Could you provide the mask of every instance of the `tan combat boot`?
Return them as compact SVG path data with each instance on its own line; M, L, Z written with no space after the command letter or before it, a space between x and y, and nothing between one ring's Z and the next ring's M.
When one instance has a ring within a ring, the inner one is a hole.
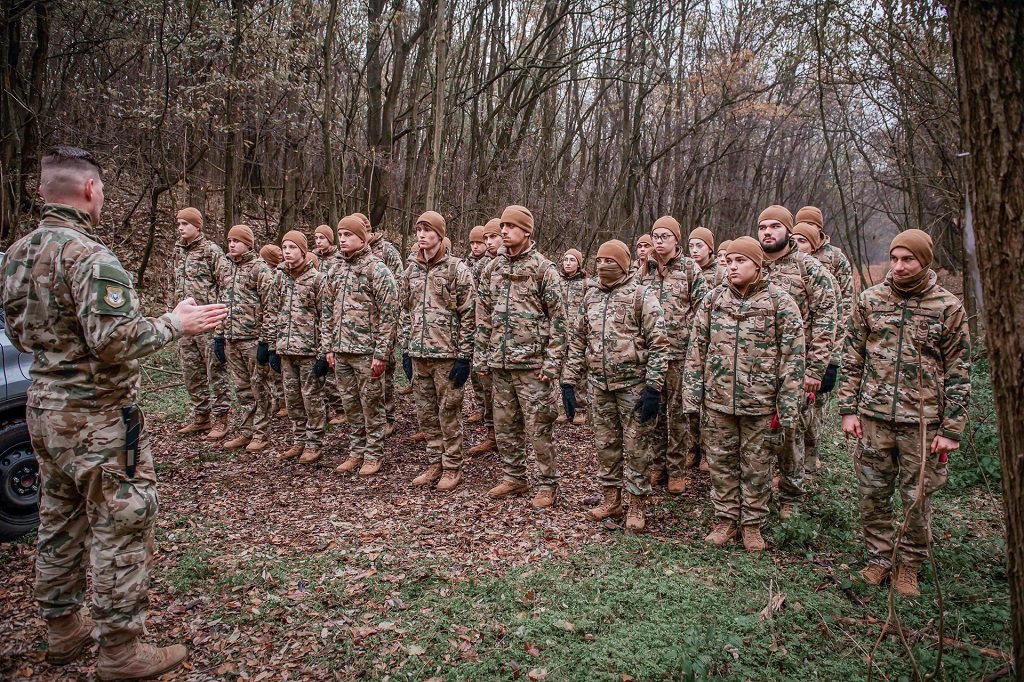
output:
M221 415L214 415L211 420L211 427L209 432L204 438L209 441L216 441L225 437L228 431L228 418L226 414Z
M387 423L384 432L384 437L389 438L394 435L397 429L397 424L393 421Z
M188 652L184 645L177 644L166 647L158 647L140 642L136 639L119 645L100 647L96 665L97 678L104 681L149 679L161 675L178 667L186 660Z
M587 417L585 413L578 413L571 422L575 425L581 426L587 424Z
M288 411L286 406L281 406L276 412L275 410L274 416L278 418L283 418L288 417Z
M176 434L185 435L209 431L212 425L209 414L197 415L193 417L192 422L178 429Z
M347 424L347 418L344 412L338 412L328 421L329 425L335 426Z
M473 457L482 455L492 451L496 450L496 442L494 430L491 427L488 431L485 439L476 445L466 450L467 454Z
M876 563L870 563L858 573L867 585L879 586L890 576L890 568L881 565Z
M297 458L303 454L304 448L303 444L296 444L287 450L279 454L278 459L281 461L285 461Z
M315 463L321 459L322 453L318 448L308 447L307 445L303 450L298 462L303 465Z
M443 473L443 468L441 464L430 464L416 477L412 480L412 484L417 486L432 485L436 483L441 477Z
M621 489L614 487L605 487L603 493L604 497L602 503L586 512L587 518L594 521L601 521L609 517L616 516L622 513L621 494Z
M245 448L252 440L251 436L245 435L240 435L221 444L223 448L228 450Z
M556 424L564 424L568 422L568 416L563 413L558 416L555 421Z
M721 521L714 524L712 531L705 537L705 541L711 544L719 547L723 547L730 543L737 535L737 530L736 523L732 521Z
M466 421L467 424L474 424L482 422L484 418L484 414L482 410L472 414Z
M766 545L760 530L759 526L748 525L742 527L742 537L745 550L749 553L753 553L765 551Z
M918 584L918 574L916 568L905 565L900 565L896 571L894 587L899 594L905 597L915 597L920 596L920 592Z
M260 452L264 450L269 446L268 442L259 438L255 438L248 443L245 447L246 452Z
M710 473L710 468L708 462L706 454L703 458L702 456L699 466L699 471L706 473Z
M413 389L411 384L407 384L406 386L396 389L396 392L401 395L406 395L411 394Z
M436 490L440 492L448 492L454 489L463 482L463 478L461 469L445 469L441 478L437 484Z
M645 512L646 498L629 493L626 493L626 499L628 508L625 526L626 530L634 532L641 532L645 529L646 521Z
M664 470L656 467L651 467L648 474L649 481L651 486L654 487L658 485L661 481Z
M796 514L798 509L796 504L790 503L784 503L781 507L779 516L781 520L789 520L793 518Z
M556 502L557 490L553 488L541 488L536 494L532 502L532 506L536 509L545 509L553 506Z
M362 477L367 477L376 474L380 469L383 463L379 460L365 460L356 474Z
M411 436L410 436L409 440L412 442L422 442L427 440L427 434L421 431L418 431Z
M74 660L83 652L94 644L91 633L95 624L88 615L80 609L74 613L47 621L47 661L52 665L64 665Z
M528 483L511 482L503 480L503 481L489 490L487 494L491 499L503 499L515 495L519 495L528 491Z
M363 463L363 459L350 456L340 465L335 470L336 473L349 473L361 467Z
M668 482L667 490L669 494L678 495L685 492L687 485L687 478L684 477L670 476Z

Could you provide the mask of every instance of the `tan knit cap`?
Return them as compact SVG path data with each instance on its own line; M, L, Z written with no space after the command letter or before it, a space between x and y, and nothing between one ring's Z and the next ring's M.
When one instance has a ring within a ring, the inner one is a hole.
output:
M335 235L334 231L330 226L325 224L321 224L314 230L315 234L320 234L328 239L329 243L334 244L335 242Z
M644 244L650 247L653 247L653 240L650 234L642 234L636 241L636 246L639 246L640 244Z
M795 216L795 222L808 222L817 226L819 230L823 230L823 216L821 210L817 207L808 205L799 209Z
M283 255L281 249L277 245L267 244L260 249L260 257L272 268L276 267L283 261Z
M810 222L798 222L792 230L793 234L802 236L809 241L814 252L822 245L823 237L820 229L817 225Z
M574 257L577 261L578 265L582 268L583 262L583 258L582 253L578 250L574 248L570 248L563 255L563 259L565 255L570 255Z
M666 215L656 220L652 226L651 233L652 234L658 229L665 229L671 231L677 241L681 241L681 227L677 220L670 216Z
M371 223L369 219L365 214L358 212L351 214L351 215L361 221L364 225L366 234L368 234L372 231L372 227Z
M523 230L527 235L531 235L534 230L534 218L531 212L526 207L519 205L510 205L503 210L500 220L500 224L508 224L516 226Z
M426 211L415 220L415 225L424 224L438 234L442 239L446 237L446 223L444 218L438 213L434 211Z
M186 207L178 212L175 217L178 219L185 220L201 230L205 222L202 215L195 207Z
M705 227L698 227L691 231L688 237L688 241L698 239L704 242L712 252L714 249L714 237L711 231Z
M255 242L255 237L252 229L246 225L240 224L232 227L228 232L227 237L232 238L247 244L251 248Z
M724 240L718 247L716 252L724 250L728 253L728 250L732 242L731 240Z
M909 229L900 233L892 240L889 251L890 256L894 248L901 247L911 250L911 252L924 268L929 267L933 260L933 240L927 233L919 229Z
M742 236L729 242L727 254L738 254L743 255L755 263L758 267L762 267L764 259L764 252L760 243L754 238L747 236Z
M617 263L624 272L628 272L631 260L629 248L626 244L619 240L612 240L604 242L597 251L597 258L611 258Z
M761 212L758 219L758 224L767 220L774 220L779 222L785 226L787 230L792 231L794 223L793 215L788 209L780 205L771 205Z
M500 226L501 222L499 218L493 218L488 220L483 227L484 236L491 235L500 235Z
M286 241L290 241L300 248L301 252L304 254L308 253L309 249L307 239L304 234L296 230L293 230L286 232L281 241L282 245Z
M352 233L358 237L365 243L367 240L367 231L366 224L354 214L341 218L338 224L338 231L345 230Z
M483 243L485 234L484 231L484 226L480 225L475 225L471 230L469 234L469 242L472 243L474 242Z

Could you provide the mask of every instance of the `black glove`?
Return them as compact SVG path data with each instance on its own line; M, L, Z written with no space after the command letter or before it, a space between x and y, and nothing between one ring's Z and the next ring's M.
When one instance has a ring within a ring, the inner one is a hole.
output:
M226 363L225 345L225 338L222 336L218 336L213 338L213 351L214 355L220 364L223 365Z
M312 368L312 375L317 378L322 378L327 375L330 369L330 366L328 362L325 358L318 358L315 362Z
M822 394L826 394L830 392L834 389L836 383L839 366L834 364L829 364L822 379L821 386L818 393Z
M261 341L257 343L256 354L256 361L259 366L267 366L269 359L269 348L266 342Z
M281 375L282 369L280 356L274 351L270 351L268 359L268 363L273 371Z
M462 388L470 376L470 363L469 359L461 358L456 358L449 373L449 378L452 382L455 388Z
M648 386L644 390L640 398L635 402L634 411L640 412L640 423L647 423L658 416L661 403L661 391Z
M573 421L575 417L577 404L574 385L562 383L561 386L562 399L564 410L569 421Z
M402 353L402 364L403 370L409 381L412 381L413 371L412 360L408 353Z

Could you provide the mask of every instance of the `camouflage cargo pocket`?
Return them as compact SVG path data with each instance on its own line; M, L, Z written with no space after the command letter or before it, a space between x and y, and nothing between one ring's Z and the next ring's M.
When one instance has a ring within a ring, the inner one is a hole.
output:
M102 503L107 509L110 522L116 535L128 535L143 532L151 527L158 510L158 499L155 481L147 478L127 478L124 468L117 464L102 464Z

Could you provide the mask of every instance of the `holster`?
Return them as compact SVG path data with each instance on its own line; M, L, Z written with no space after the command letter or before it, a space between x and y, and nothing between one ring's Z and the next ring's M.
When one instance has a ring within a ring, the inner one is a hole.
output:
M125 425L125 470L127 478L134 478L138 457L138 445L141 433L141 411L136 403L122 407L122 419Z

